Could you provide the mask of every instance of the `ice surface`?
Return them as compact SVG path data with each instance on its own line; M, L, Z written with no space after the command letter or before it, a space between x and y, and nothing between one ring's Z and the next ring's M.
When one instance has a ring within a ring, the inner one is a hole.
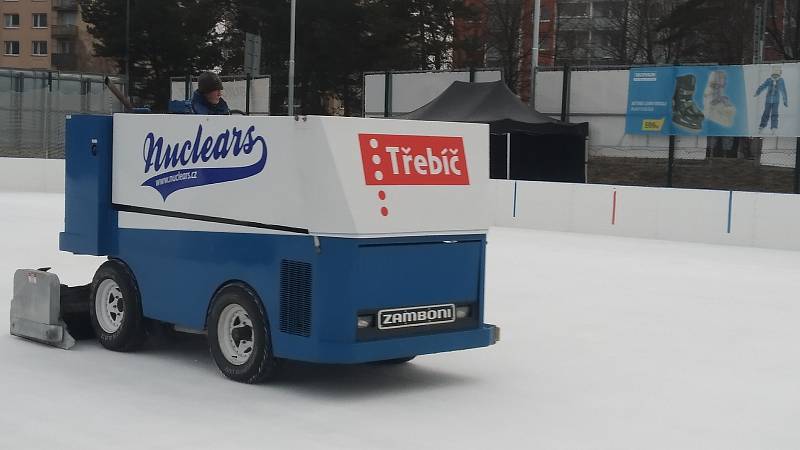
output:
M136 354L113 353L85 340L69 352L11 337L7 331L13 269L51 265L65 283L87 283L101 259L58 253L57 235L63 225L63 195L0 193L0 449L125 449L342 448L433 449L460 448L503 449L800 449L800 252L792 252L497 228L489 234L486 320L502 327L502 342L491 348L422 357L403 367L289 365L279 381L252 387L228 381L217 372L199 336L152 346Z

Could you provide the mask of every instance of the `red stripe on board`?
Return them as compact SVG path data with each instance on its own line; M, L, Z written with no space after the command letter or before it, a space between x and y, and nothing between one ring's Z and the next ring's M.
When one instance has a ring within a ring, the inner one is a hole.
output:
M617 193L616 189L613 193L612 210L611 224L615 226L616 216L617 194Z

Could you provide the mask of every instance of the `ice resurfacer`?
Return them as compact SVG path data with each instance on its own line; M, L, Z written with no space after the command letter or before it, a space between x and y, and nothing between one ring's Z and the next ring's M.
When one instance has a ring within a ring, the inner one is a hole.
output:
M484 323L484 271L486 242L489 132L487 125L355 118L146 115L118 114L111 116L73 116L67 120L65 230L60 237L60 249L77 254L107 256L88 287L59 289L58 278L41 271L21 270L16 278L12 323L25 325L14 333L64 347L71 345L57 306L65 307L65 292L71 292L69 311L76 311L75 292L85 292L83 303L102 346L119 351L133 351L143 343L151 322L207 333L212 356L223 374L237 381L254 382L267 378L281 359L328 363L403 362L417 355L489 346L498 340L498 328Z

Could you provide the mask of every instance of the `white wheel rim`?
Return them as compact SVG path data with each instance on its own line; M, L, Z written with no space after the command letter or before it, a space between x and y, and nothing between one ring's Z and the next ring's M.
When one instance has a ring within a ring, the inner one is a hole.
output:
M217 337L220 349L222 354L229 363L239 366L245 364L250 358L253 352L254 338L253 325L246 310L240 304L231 304L224 308L217 323Z
M95 308L97 320L101 328L107 333L112 334L120 329L124 316L124 300L118 284L113 279L105 279L99 284L95 298Z

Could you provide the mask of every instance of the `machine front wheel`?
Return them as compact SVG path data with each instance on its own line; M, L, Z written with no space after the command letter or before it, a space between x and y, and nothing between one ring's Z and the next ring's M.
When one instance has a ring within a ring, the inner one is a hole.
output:
M227 377L235 381L252 384L261 382L271 377L276 371L278 361L273 354L267 319L257 294L247 286L241 283L232 283L222 288L214 297L208 316L208 339L211 355L220 371Z
M93 279L91 293L91 304L89 309L92 326L100 342L105 348L115 351L127 352L139 349L145 341L146 334L139 291L135 278L124 264L115 260L109 260L99 267Z

